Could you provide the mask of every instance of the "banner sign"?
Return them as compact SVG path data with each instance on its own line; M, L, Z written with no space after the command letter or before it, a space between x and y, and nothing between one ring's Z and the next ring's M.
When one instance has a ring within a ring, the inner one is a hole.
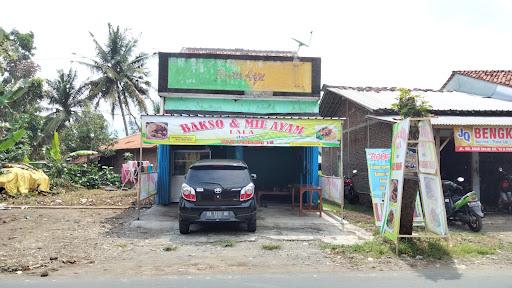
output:
M321 58L307 57L246 55L179 53L159 53L159 92L181 93L218 94L251 95L278 96L319 96L321 87L320 80L320 70Z
M398 237L400 225L400 218L402 197L404 176L405 162L406 157L410 122L410 119L405 119L393 125L393 130L391 156L391 172L387 188L389 192L385 200L384 210L385 212L381 228L381 234L393 241L398 241Z
M311 93L312 67L311 62L245 60L223 59L181 58L172 57L168 59L169 66L168 88L219 90L260 91L271 91Z
M391 149L366 149L366 154L368 169L368 177L369 181L374 215L376 225L380 227L382 222L385 195L387 195L390 171L390 167Z
M343 188L343 181L340 177L330 176L319 176L320 187L322 188L322 196L323 198L336 203L341 203L341 197L340 197L343 192L339 193L341 192Z
M141 181L140 184L140 190L139 199L142 200L154 195L157 193L157 178L158 172L146 173L142 172L140 176Z
M430 120L421 120L418 124L419 132L418 147L419 167L418 171L420 186L420 193L422 200L426 229L438 235L447 235L448 231L446 213L444 201L444 195L442 189L442 184L439 172L439 164Z
M512 127L508 126L459 126L454 128L455 152L512 152Z
M220 145L243 146L305 146L328 147L341 147L342 121L329 119L300 119L278 118L255 118L233 117L202 117L142 115L142 139L144 144L193 145Z

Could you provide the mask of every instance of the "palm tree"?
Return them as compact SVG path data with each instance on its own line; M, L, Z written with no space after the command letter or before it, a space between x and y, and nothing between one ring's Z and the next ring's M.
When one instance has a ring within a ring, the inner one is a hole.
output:
M113 119L117 109L120 110L123 121L126 137L129 133L127 119L130 118L140 130L137 119L133 114L130 108L131 105L135 106L138 110L147 113L147 109L145 99L148 98L149 88L151 84L147 79L149 72L146 66L149 55L145 53L141 53L134 56L134 51L138 44L138 40L129 36L127 29L122 29L118 26L114 28L111 24L108 24L108 39L104 46L100 45L92 33L90 34L96 47L96 59L91 59L87 58L88 62L79 62L90 68L99 77L88 82L90 88L89 93L90 99L94 101L97 107L102 99L109 103Z
M76 85L77 77L77 72L71 69L67 73L61 70L57 70L58 76L55 80L48 80L47 83L49 87L46 93L46 97L49 103L55 107L55 110L47 116L44 135L48 135L56 131L60 131L71 121L73 116L77 114L76 108L80 108L83 107L87 98L85 94L87 87L86 85Z

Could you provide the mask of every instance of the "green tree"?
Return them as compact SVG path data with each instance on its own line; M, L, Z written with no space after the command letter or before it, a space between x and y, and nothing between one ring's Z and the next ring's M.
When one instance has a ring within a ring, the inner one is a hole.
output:
M148 90L151 84L147 79L149 72L146 66L148 60L150 56L145 53L140 53L135 56L135 50L138 44L138 40L130 36L127 30L108 24L108 39L103 47L91 32L91 36L96 48L96 57L85 62L79 62L90 68L99 77L89 82L90 89L89 93L90 97L94 100L97 106L102 99L109 103L112 116L114 118L115 111L119 109L122 117L126 136L129 136L128 123L128 119L132 119L138 127L136 118L132 112L130 106L135 106L140 111L147 113L147 108L144 100L148 97Z
M54 80L48 80L47 83L49 88L46 94L46 98L51 105L55 106L55 110L47 116L47 119L45 127L46 135L50 135L53 131L61 131L71 120L73 116L77 113L77 109L83 107L86 100L86 85L77 85L77 74L75 70L70 69L67 73L61 70L58 70L58 77Z
M86 104L83 111L79 114L75 116L73 120L69 126L63 130L61 140L62 145L65 153L68 154L76 151L83 150L103 151L108 150L108 147L112 145L116 137L109 130L108 124L103 115L92 110L91 104Z
M397 102L392 105L393 109L397 110L402 118L418 118L425 117L429 116L429 112L432 108L428 103L421 95L413 95L410 89L400 88L400 95L396 98Z
M25 135L18 140L13 147L2 152L1 157L3 161L18 161L30 155L38 154L40 147L36 140L39 136L42 125L40 113L41 109L40 103L43 98L43 79L34 76L40 68L32 59L35 50L34 41L34 35L32 32L24 33L14 30L7 32L0 27L0 137L6 137L24 129L26 130Z

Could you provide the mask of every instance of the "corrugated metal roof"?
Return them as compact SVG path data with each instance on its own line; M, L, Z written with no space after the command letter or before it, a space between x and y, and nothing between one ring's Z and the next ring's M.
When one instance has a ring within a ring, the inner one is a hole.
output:
M183 47L181 50L182 53L208 54L231 55L244 55L267 56L276 56L293 57L298 55L293 51L289 51L267 50L254 50L237 48L233 49L215 48L204 48L198 47L200 48L190 47Z
M486 98L482 96L452 91L426 90L417 90L411 91L415 95L421 95L432 107L432 111L512 111L512 102L491 98ZM397 88L387 88L389 89L366 87L370 89L355 87L327 87L327 90L347 98L371 110L377 110L382 109L387 110L391 109L392 104L397 102L397 98L400 93Z
M275 115L250 115L242 114L238 115L222 114L217 114L213 115L209 114L165 114L163 115L141 115L144 116L170 116L170 117L174 116L183 117L202 117L209 118L213 117L218 118L220 117L225 118L252 118L275 119L306 119L323 120L321 119L328 120L343 120L347 118L333 117L307 116L297 116Z
M512 117L476 116L436 116L431 118L431 122L433 126L477 126L481 125L484 126L512 126ZM396 122L401 118L397 115L376 116L369 115L368 118L370 118L392 123Z

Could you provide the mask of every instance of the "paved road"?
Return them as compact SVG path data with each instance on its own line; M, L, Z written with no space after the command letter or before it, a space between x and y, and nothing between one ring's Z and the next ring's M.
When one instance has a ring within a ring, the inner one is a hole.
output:
M418 288L423 287L462 287L466 288L497 287L512 287L512 271L467 271L459 272L454 270L446 271L425 270L413 272L355 272L334 274L328 273L308 274L263 274L208 276L184 276L150 277L100 278L96 279L79 277L73 278L59 278L55 277L41 278L32 277L15 279L17 277L0 278L0 287L31 287L57 287L72 287L76 288L89 287L167 287L213 288L218 287L226 288L237 287L294 287L298 288L305 287L311 288L332 287L360 287L364 288L387 287L393 288L410 287Z

